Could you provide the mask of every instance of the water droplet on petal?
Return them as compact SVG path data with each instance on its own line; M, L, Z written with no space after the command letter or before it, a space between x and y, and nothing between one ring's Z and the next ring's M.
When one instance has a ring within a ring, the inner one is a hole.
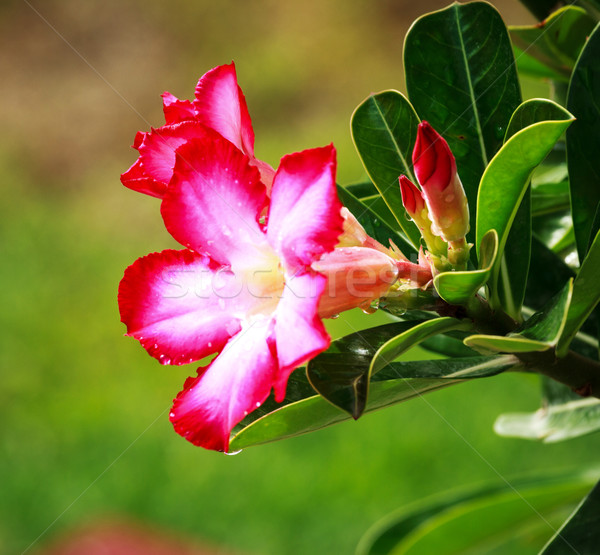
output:
M169 418L173 418L175 417L175 413L174 412L170 412L169 414Z
M331 319L338 319L340 316L340 314L334 314L329 317Z
M378 300L371 302L367 301L358 306L365 314L372 314L376 312L378 308Z
M450 193L444 197L445 202L450 203L454 200L455 196L454 194Z
M407 311L407 307L404 305L400 303L395 303L391 304L386 308L388 312L395 316L403 316Z
M225 300L223 298L219 298L218 301L218 305L221 310L224 310L225 308Z
M209 348L213 347L212 346L212 342L209 341L207 345L208 345Z
M260 408L261 403L257 401L256 404L257 409L259 406Z

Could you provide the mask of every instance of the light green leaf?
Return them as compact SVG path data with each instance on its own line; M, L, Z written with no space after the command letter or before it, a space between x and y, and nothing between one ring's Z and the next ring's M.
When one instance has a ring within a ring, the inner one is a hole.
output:
M382 408L470 379L492 376L518 365L518 360L511 355L488 357L468 357L464 359L448 359L401 362L394 362L376 375L371 382L366 412ZM234 451L253 445L266 443L314 431L351 418L349 414L331 404L318 395L310 394L311 389L303 372L295 371L290 378L286 398L282 404L276 404L271 398L237 426L230 444L230 450Z
M546 351L556 346L566 323L567 315L572 296L573 286L573 281L569 280L565 287L548 303L544 309L531 316L517 331L506 336L484 335L472 335L463 340L466 345L483 353L488 354L497 352L518 353Z
M469 330L472 326L472 322L448 317L443 317L419 323L419 324L391 339L379 347L372 359L370 367L370 376L374 375L407 350L432 336L454 330Z
M496 229L499 237L499 245L498 256L492 270L490 304L495 308L501 308L513 316L518 312L518 299L514 299L511 306L502 306L498 293L498 281L501 277L501 272L504 250L510 229L527 187L532 171L544 159L560 136L572 121L570 114L560 108L563 119L539 122L520 130L509 139L490 163L482 178L477 203L477 233L478 243L490 229Z
M561 337L558 343L557 354L562 357L567 353L570 343L600 300L600 282L598 278L600 271L600 231L596 236L590 249L574 281L573 296L569 309L565 326Z
M491 230L482 238L482 244L479 250L480 254L480 258L479 269L474 271L464 271L446 272L436 275L434 279L434 286L441 298L450 304L459 305L467 303L488 280L490 276L492 266L496 258L498 247L498 236L495 230Z
M583 260L595 232L592 226L600 201L600 132L600 105L598 101L600 95L600 24L590 36L578 60L571 79L567 99L567 108L577 119L566 135L567 155L571 193L571 205L579 260Z
M320 354L310 361L307 366L307 376L314 389L324 398L356 419L362 414L365 408L368 395L370 362L377 350L389 340L401 333L408 330L423 322L419 320L413 320L388 324L356 332L333 342L327 351Z
M593 477L583 475L569 478L539 478L535 480L516 480L510 483L457 493L454 498L449 496L439 497L420 503L415 507L393 513L370 529L357 547L356 555L477 555L481 554L492 555L529 555L537 551L581 497L589 490Z
M417 249L420 244L420 232L414 223L408 219L402 200L398 179L401 174L407 175L412 181L416 182L412 167L412 151L414 147L419 119L409 101L399 92L391 90L372 95L356 108L351 121L352 136L359 155L367 172L401 228Z
M566 6L552 13L542 24L526 26L509 26L510 35L514 44L544 65L562 74L568 79L572 69L587 39L596 24L583 8L572 6Z
M546 443L552 443L566 440L600 430L600 400L592 397L584 398L572 392L569 388L550 379L542 377L543 399L541 408L532 413L512 413L499 416L494 425L495 432L499 435L534 440L540 440Z
M575 510L568 520L555 535L539 555L561 555L570 550L574 553L585 554L594 554L600 545L600 481Z
M481 176L489 162L501 146L511 115L521 101L519 85L511 46L507 30L499 14L492 5L481 1L462 4L455 3L447 8L423 16L415 21L405 38L404 57L407 90L411 101L420 117L430 123L447 141L456 159L459 174L469 202L471 222L475 221L477 192ZM473 229L467 238L471 243L474 238Z

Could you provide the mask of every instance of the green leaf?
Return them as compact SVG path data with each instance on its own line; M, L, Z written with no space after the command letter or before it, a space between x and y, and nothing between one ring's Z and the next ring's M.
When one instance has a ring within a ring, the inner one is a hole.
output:
M477 244L490 229L496 229L499 236L499 251L492 272L490 304L495 308L503 308L507 313L514 315L518 313L519 299L515 297L511 306L503 306L498 295L498 285L505 246L510 229L527 187L532 172L551 150L554 144L572 121L570 114L556 105L557 110L561 115L561 119L539 122L526 127L510 137L490 163L482 178L477 203ZM509 286L505 283L504 290Z
M565 478L550 477L533 480L516 480L512 482L458 492L453 495L438 496L407 509L397 511L373 526L362 539L355 555L378 555L407 554L424 555L453 554L496 554L527 555L535 552L552 533L561 520L590 488L592 478L584 475Z
M572 212L579 259L583 260L592 235L592 226L600 201L600 135L600 105L598 101L600 97L600 24L590 36L578 60L572 75L567 98L567 108L577 119L566 135L567 149L567 158L569 170Z
M374 238L384 245L389 247L389 240L393 241L405 254L409 254L415 250L412 244L407 241L405 237L396 231L390 224L363 201L360 200L342 186L337 187L338 196L343 204L349 209L365 229L368 235Z
M547 214L534 218L532 222L534 234L547 246L556 253L561 253L575 244L575 238L572 219L569 209L564 211Z
M369 180L364 182L354 183L352 184L344 185L343 188L352 194L355 198L361 199L375 195L379 194L377 189Z
M511 38L514 44L546 66L562 74L568 78L586 40L595 26L595 22L583 8L572 6L565 6L550 15L543 23L529 26L513 26L509 28Z
M467 346L487 354L497 352L518 353L550 350L557 344L565 325L573 290L573 281L569 280L563 289L548 303L544 309L531 316L517 331L506 336L484 335L471 335L463 341Z
M555 535L539 555L561 555L569 551L580 554L595 553L600 545L600 481L575 510L568 520Z
M568 76L558 72L544 64L516 46L513 45L514 54L519 75L528 77L545 81L550 80L561 82L568 83Z
M369 372L371 360L379 348L389 340L401 333L406 331L422 322L418 320L387 324L354 333L332 342L328 350L320 354L310 361L307 366L307 376L314 389L329 402L343 410L356 419L362 414L366 406L369 384Z
M542 183L532 187L531 197L532 203L532 217L545 215L566 210L570 210L569 189L568 179L557 183Z
M518 364L518 360L511 355L488 357L470 357L463 359L450 359L402 362L394 362L372 378L366 412L368 412L392 405L466 380L496 375L513 367ZM351 418L348 414L328 402L318 395L310 395L304 373L296 371L291 376L286 397L283 403L277 405L271 398L245 420L234 430L235 434L230 443L230 450L235 451L246 447L270 442L314 431Z
M526 188L523 198L515 214L507 236L502 258L498 258L498 276L497 283L492 284L492 294L496 290L499 305L505 307L505 311L517 321L521 321L521 309L524 298L531 256L531 209L530 190ZM518 132L536 123L564 119L565 115L564 109L552 101L535 99L523 102L513 113L506 132L505 142L509 140Z
M480 258L479 269L474 271L464 271L446 272L436 275L434 279L434 285L440 297L450 304L459 305L467 303L488 280L491 272L491 268L496 258L498 247L498 236L495 230L491 230L482 238L482 244L479 250L480 254Z
M521 99L518 80L507 30L498 12L489 3L473 2L465 4L455 3L445 9L428 14L416 20L406 36L404 52L407 92L420 118L428 121L447 141L456 159L458 169L469 203L471 221L475 221L477 193L481 176L489 162L500 147L511 116ZM471 243L474 235L472 231L468 236Z
M534 413L512 413L499 416L494 425L495 432L499 435L534 440L541 440L546 443L552 443L566 440L600 430L600 400L592 397L584 398L572 392L569 388L544 376L542 379L543 389L542 407Z
M372 359L370 367L370 376L374 375L389 364L404 352L428 338L441 333L456 330L469 330L472 326L472 322L465 320L462 321L454 318L446 317L421 322L417 325L391 339L379 347Z
M537 17L541 21L547 18L556 8L557 4L556 0L521 0L521 3L527 7L531 13Z
M359 155L368 174L400 226L416 248L420 245L420 233L416 225L408 219L402 200L398 179L401 174L407 175L412 181L416 182L412 167L412 156L419 120L410 102L399 92L391 90L370 96L356 108L351 121L352 136Z
M420 345L420 347L429 351L435 353L448 357L461 357L478 356L478 353L464 345L462 334L461 332L451 332L448 334L439 334L423 341ZM461 336L459 337L454 337L454 335Z
M557 354L562 357L567 353L571 341L600 300L600 281L598 277L600 270L600 231L596 236L592 245L574 281L573 296L569 309L565 326L561 337L558 343Z

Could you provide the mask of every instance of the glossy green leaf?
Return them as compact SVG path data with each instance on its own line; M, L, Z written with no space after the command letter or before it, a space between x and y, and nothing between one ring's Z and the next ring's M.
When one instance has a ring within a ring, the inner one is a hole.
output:
M559 442L600 430L600 400L592 397L584 398L574 393L567 387L553 380L543 377L542 381L543 387L543 398L541 408L532 413L510 413L499 416L494 425L495 432L501 436L516 437L533 440L540 440L546 443Z
M464 337L462 332L449 332L449 334L441 334L431 337L420 343L420 347L429 351L435 353L448 357L462 357L477 356L480 354L464 345L463 341Z
M557 107L558 111L562 114L562 119L538 122L519 131L510 138L490 163L482 178L477 203L477 234L478 241L491 229L496 229L499 236L499 247L498 256L492 272L490 304L494 307L503 308L511 315L518 313L519 299L515 297L510 306L502 306L498 293L498 279L504 279L506 272L501 273L505 245L512 224L526 190L532 171L544 159L560 136L572 121L569 113ZM505 283L505 290L509 287Z
M419 116L430 123L447 141L456 159L458 170L469 201L471 221L475 221L476 200L480 179L489 162L501 146L511 115L521 101L519 85L511 46L507 30L499 14L492 5L481 1L462 4L455 3L445 9L428 14L416 20L406 36L404 50L404 61L408 94ZM472 230L468 237L472 243L474 234Z
M591 486L593 477L584 476L556 478L545 478L534 480L516 480L510 483L457 493L454 498L447 496L434 498L413 508L396 512L374 526L360 542L356 555L433 555L494 554L529 555L536 552L553 533L563 519Z
M495 230L491 230L482 238L482 244L479 250L480 254L479 270L469 271L464 271L446 272L436 275L434 279L434 285L440 297L450 304L459 305L467 303L488 280L490 276L492 266L496 258L498 247L498 236Z
M496 283L492 284L492 292L496 294L499 305L503 307L506 312L517 321L521 321L521 309L524 298L531 256L531 235L532 231L530 191L527 187L512 221L503 252L502 258L498 260L498 275ZM551 101L540 99L534 99L523 102L513 113L506 132L505 142L512 138L516 133L536 123L564 119L565 115L564 109Z
M557 354L562 357L569 349L570 342L592 312L600 300L600 281L598 277L600 272L600 231L596 236L592 245L574 281L573 294L564 330L558 343Z
M420 232L414 223L408 219L402 200L398 179L401 174L407 175L412 181L416 182L412 167L412 151L414 147L419 119L409 101L399 92L391 90L372 95L359 105L352 116L351 127L354 142L365 169L400 226L416 248L420 245Z
M414 327L423 321L417 320L397 322L359 331L332 342L328 350L320 354L310 361L307 366L307 376L314 389L323 397L334 405L347 412L356 419L362 414L366 406L369 384L369 374L371 359L382 345L394 337Z
M368 235L376 239L385 246L389 246L390 239L407 255L415 250L412 244L383 218L364 202L356 197L349 191L340 186L337 187L338 196L343 204L349 209L365 229Z
M586 40L595 26L595 21L584 9L571 5L562 8L554 12L541 24L526 26L513 26L509 28L511 38L514 44L546 66L562 74L568 78Z
M569 209L560 212L556 212L537 217L533 219L532 224L534 234L547 246L556 253L560 253L564 251L575 244L575 238L572 219Z
M528 55L528 53L513 45L513 49L516 63L519 75L535 79L546 81L550 80L564 83L568 83L568 76L565 76L564 73L559 72L544 64L532 56Z
M344 185L343 188L352 194L355 198L361 199L375 195L379 194L377 189L369 180L364 182L354 183L352 184Z
M598 551L600 544L600 482L598 482L592 490L575 510L568 520L555 535L539 555L562 555L566 552L585 554L592 554Z
M518 360L512 355L490 357L470 357L463 359L448 359L400 362L391 363L383 370L373 377L370 387L369 396L365 413L407 400L466 380L492 376L518 365ZM310 395L310 389L303 371L296 371L291 376L286 397L283 403L277 405L271 398L239 425L234 431L234 436L230 443L230 450L234 451L253 445L266 443L314 431L351 418L349 414L336 407L318 395Z
M564 180L556 183L542 183L532 188L531 196L532 204L532 215L533 217L556 213L566 210L570 210L569 187L568 181Z
M570 82L567 100L567 108L577 119L566 134L567 150L567 158L569 170L572 212L579 259L583 260L592 236L592 226L600 201L600 135L600 105L597 100L600 96L600 24L590 36L578 60Z
M442 333L455 330L469 330L472 326L472 322L448 317L443 317L421 322L417 325L391 339L379 347L372 359L371 363L370 372L371 376L378 372L407 350L428 338L436 335Z
M543 351L553 348L558 342L565 325L573 290L573 283L571 279L560 292L546 305L544 309L532 315L518 330L506 336L484 335L472 335L463 340L466 345L483 353L487 354L496 352L517 353Z

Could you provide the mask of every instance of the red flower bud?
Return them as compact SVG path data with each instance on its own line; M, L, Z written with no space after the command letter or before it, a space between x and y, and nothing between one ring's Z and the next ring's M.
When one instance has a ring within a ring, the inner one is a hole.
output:
M424 190L434 189L440 192L444 190L450 183L456 172L456 166L455 159L445 139L440 135L430 126L428 122L424 121L419 124L416 142L413 153L413 163L416 174L420 184Z
M403 204L409 215L413 218L415 214L420 214L425 206L425 202L420 190L403 174L399 178Z

